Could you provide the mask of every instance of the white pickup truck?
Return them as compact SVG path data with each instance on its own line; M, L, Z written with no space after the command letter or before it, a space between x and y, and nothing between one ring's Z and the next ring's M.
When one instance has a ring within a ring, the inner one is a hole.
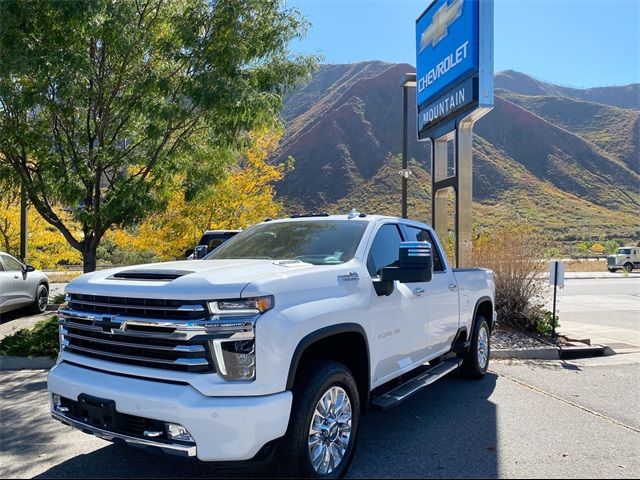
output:
M265 460L280 452L285 459L279 466L295 476L330 478L344 476L353 456L361 415L370 408L383 410L395 406L454 369L471 378L481 378L487 371L490 351L489 340L495 318L493 273L483 269L452 269L432 228L425 224L393 217L369 216L354 212L339 216L314 216L268 221L244 230L202 260L173 262L100 271L76 278L66 289L67 303L59 309L61 353L48 378L52 416L68 425L108 440L213 462Z

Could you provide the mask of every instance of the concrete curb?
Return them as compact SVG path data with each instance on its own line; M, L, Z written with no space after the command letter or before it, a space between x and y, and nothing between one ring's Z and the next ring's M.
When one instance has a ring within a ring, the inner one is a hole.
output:
M13 370L36 369L41 369L50 370L55 364L56 360L46 356L27 357L11 356L0 356L0 371Z
M560 357L560 349L556 347L549 347L547 348L514 350L516 349L492 349L489 355L493 358L508 359L520 359L553 360L558 360Z
M491 357L503 359L538 360L552 360L586 358L616 355L616 353L611 347L600 345L586 345L584 346L559 348L561 347L551 347L536 349L525 349L521 350L507 349L491 349Z

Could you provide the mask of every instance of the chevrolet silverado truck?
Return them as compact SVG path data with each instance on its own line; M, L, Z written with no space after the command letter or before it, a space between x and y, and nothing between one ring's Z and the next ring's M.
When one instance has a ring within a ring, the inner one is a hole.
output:
M48 378L51 416L68 425L107 440L212 462L263 461L280 456L283 474L314 478L336 478L345 474L353 457L361 416L369 409L383 410L396 406L454 369L471 378L483 378L489 363L491 331L495 320L493 272L483 269L452 269L431 226L399 218L365 215L352 211L349 215L304 217L266 221L243 231L198 262L181 261L99 271L76 278L66 287L66 303L59 310L61 352Z

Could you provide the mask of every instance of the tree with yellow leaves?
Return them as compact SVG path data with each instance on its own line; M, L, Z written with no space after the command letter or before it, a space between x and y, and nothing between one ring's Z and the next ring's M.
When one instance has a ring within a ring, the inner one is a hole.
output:
M119 246L152 251L163 260L182 258L186 249L193 248L204 231L210 229L242 229L261 221L268 217L275 217L281 212L281 204L274 199L273 183L281 179L285 172L292 168L292 163L274 165L267 163L267 159L274 151L282 134L282 130L262 130L252 135L248 147L244 150L243 155L230 165L220 180L204 189L194 198L188 199L183 188L179 188L184 178L178 177L174 178L177 188L171 193L166 210L148 218L132 231L113 230L107 236Z
M58 230L46 222L33 208L29 207L27 212L28 218L28 246L27 255L29 263L40 269L53 269L62 264L75 264L81 262L81 253L70 247ZM18 257L20 246L20 195L18 183L11 172L6 169L0 169L0 249ZM64 211L58 213L64 217Z

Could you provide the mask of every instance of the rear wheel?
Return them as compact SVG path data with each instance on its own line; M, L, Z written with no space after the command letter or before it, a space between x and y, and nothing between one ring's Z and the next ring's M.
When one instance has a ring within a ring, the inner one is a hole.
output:
M475 322L474 329L471 340L471 344L468 351L462 355L463 362L459 369L463 376L474 379L480 379L485 375L488 369L490 353L490 329L486 320L483 316L478 316Z
M34 302L30 308L31 312L35 314L44 313L46 310L48 303L48 296L49 292L47 286L44 284L40 284L37 288Z
M633 268L633 264L629 262L627 262L624 266L624 270L628 273L632 272Z
M293 390L294 395L291 416L287 433L281 445L281 467L288 476L311 478L339 478L345 475L351 462L354 451L360 413L360 405L357 387L353 376L347 367L340 363L332 361L314 361L307 364L299 375L299 380Z

